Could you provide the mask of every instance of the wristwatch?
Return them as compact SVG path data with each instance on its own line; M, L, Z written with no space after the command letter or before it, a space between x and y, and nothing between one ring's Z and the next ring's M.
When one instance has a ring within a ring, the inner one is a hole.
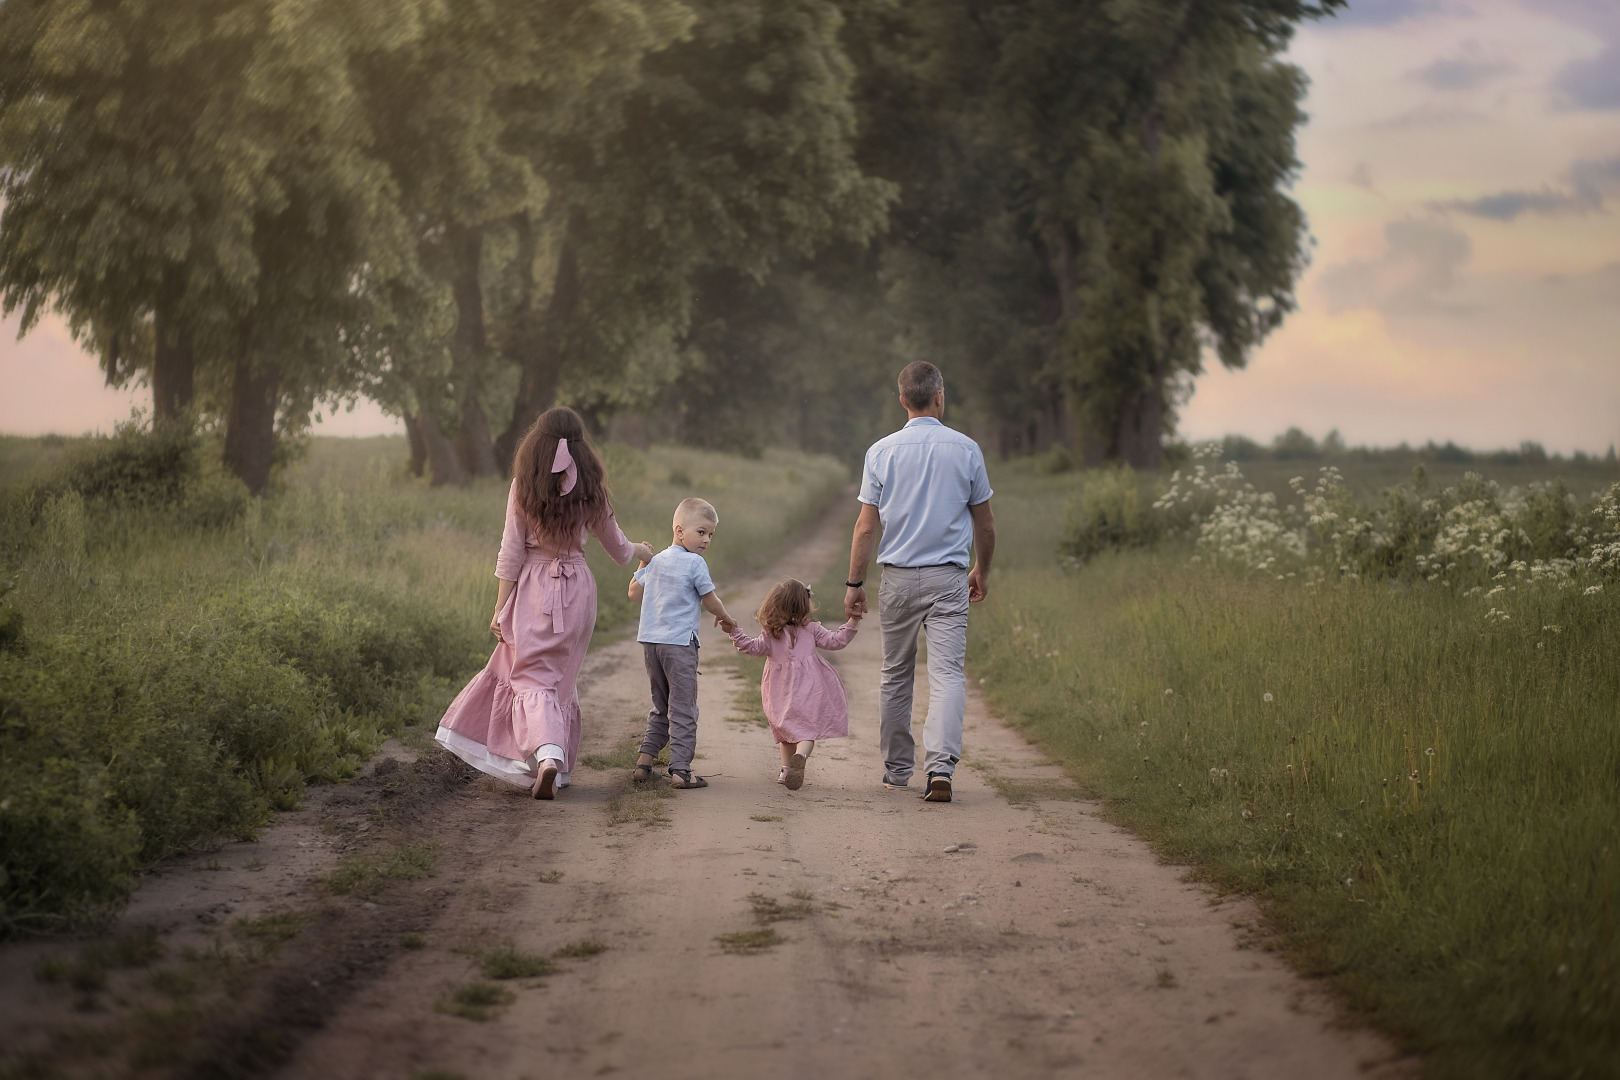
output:
M847 588L862 588L864 585L864 578L862 581L856 582L850 582L846 580L845 584Z

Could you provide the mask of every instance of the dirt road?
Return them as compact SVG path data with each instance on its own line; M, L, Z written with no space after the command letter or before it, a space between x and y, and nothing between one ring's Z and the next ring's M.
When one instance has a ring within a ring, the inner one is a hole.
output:
M226 1057L252 1067L261 1041L282 1047L262 1061L278 1076L302 1078L534 1078L639 1071L667 1077L1067 1077L1350 1078L1410 1072L1379 1037L1334 1027L1330 1005L1268 952L1241 944L1257 913L1245 900L1217 900L1076 798L1071 782L970 696L964 764L952 804L924 804L916 793L884 790L876 745L880 631L873 616L849 649L834 657L850 693L852 737L819 746L799 792L775 785L777 753L765 729L729 721L740 684L718 631L706 630L698 767L712 786L689 793L633 792L625 769L577 770L574 785L549 804L436 760L383 772L438 777L410 810L385 775L331 790L258 842L221 852L204 875L179 871L146 887L126 921L162 925L176 942L210 924L315 903L320 912L250 995L232 1036L210 1036ZM609 751L639 731L647 694L638 645L628 639L595 651L582 678L586 753ZM346 851L365 850L372 823L396 841L437 845L437 873L371 894L332 896L313 884ZM483 1023L453 1015L456 991L482 982L481 961L499 947L556 959L554 974L499 982L513 996ZM831 515L773 569L813 581L847 554L848 520ZM767 582L721 588L733 612L752 611ZM25 993L13 963L8 995ZM285 1034L276 1041L256 1035L266 1024Z
M970 699L967 763L949 806L881 788L876 742L880 634L874 618L836 661L852 699L851 738L819 747L802 790L790 792L774 783L777 755L766 731L725 722L738 682L716 658L730 650L715 630L706 641L699 762L712 787L652 803L669 824L609 823L612 801L626 814L624 773L584 770L556 804L535 803L514 792L493 792L502 827L486 831L486 817L442 823L446 837L460 835L459 888L430 933L436 947L402 956L297 1053L289 1077L397 1077L436 1067L479 1078L584 1075L646 1069L668 1077L1098 1076L1357 1077L1392 1055L1375 1037L1335 1030L1309 988L1265 952L1240 949L1234 924L1254 920L1248 904L1219 903L1155 860L1141 842L1099 821L1053 766ZM506 942L540 955L584 938L608 947L518 996L497 1019L480 1024L433 1013L434 1000L477 973L473 962L444 946ZM637 645L627 640L597 653L583 681L589 740L598 750L632 732L646 694ZM834 516L780 563L778 570L813 581L847 552L847 523ZM722 936L774 929L783 942L749 955L725 951ZM733 611L750 611L764 588L760 583L724 594Z

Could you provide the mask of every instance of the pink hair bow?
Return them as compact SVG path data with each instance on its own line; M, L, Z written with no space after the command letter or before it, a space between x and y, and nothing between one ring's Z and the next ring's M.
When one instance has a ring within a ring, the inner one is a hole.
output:
M551 468L553 474L564 473L560 489L560 494L565 495L572 491L576 484L578 472L576 464L568 448L568 442L566 438L560 438Z

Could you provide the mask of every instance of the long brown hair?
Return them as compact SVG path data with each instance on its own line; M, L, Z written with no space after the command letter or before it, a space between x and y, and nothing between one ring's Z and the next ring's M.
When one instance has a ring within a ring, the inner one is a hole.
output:
M762 628L773 638L780 638L784 628L804 626L809 622L815 610L811 589L804 583L794 578L785 578L777 583L769 592L756 613L756 618Z
M534 534L557 540L571 539L612 509L603 463L594 448L586 441L583 422L578 413L564 405L546 410L528 429L514 454L513 469L517 507ZM565 474L551 471L560 439L566 439L577 468L577 484L565 495L560 492Z

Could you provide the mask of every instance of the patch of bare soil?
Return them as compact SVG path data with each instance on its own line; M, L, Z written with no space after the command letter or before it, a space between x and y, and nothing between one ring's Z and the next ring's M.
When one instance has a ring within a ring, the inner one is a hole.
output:
M819 745L799 792L776 785L777 750L759 726L725 722L742 687L719 632L706 630L698 766L712 786L688 793L629 782L626 742L639 735L647 694L638 645L623 640L593 652L582 681L587 766L554 803L535 802L435 751L319 793L256 842L178 863L144 887L121 927L155 926L163 958L108 973L88 1003L66 975L49 984L30 973L43 960L73 961L65 945L13 947L0 954L0 1041L70 1075L512 1078L654 1069L662 1076L1358 1077L1404 1075L1412 1070L1376 1035L1336 1027L1330 1002L1268 952L1244 946L1259 917L1248 901L1217 898L1156 860L1141 841L1102 821L1062 773L970 697L966 758L950 805L883 788L876 738L880 633L873 616L849 649L833 656L850 693L852 738ZM849 516L841 507L775 567L812 581L847 553ZM751 611L767 581L721 586L733 612ZM179 979L165 972L195 972L190 997L162 989Z

